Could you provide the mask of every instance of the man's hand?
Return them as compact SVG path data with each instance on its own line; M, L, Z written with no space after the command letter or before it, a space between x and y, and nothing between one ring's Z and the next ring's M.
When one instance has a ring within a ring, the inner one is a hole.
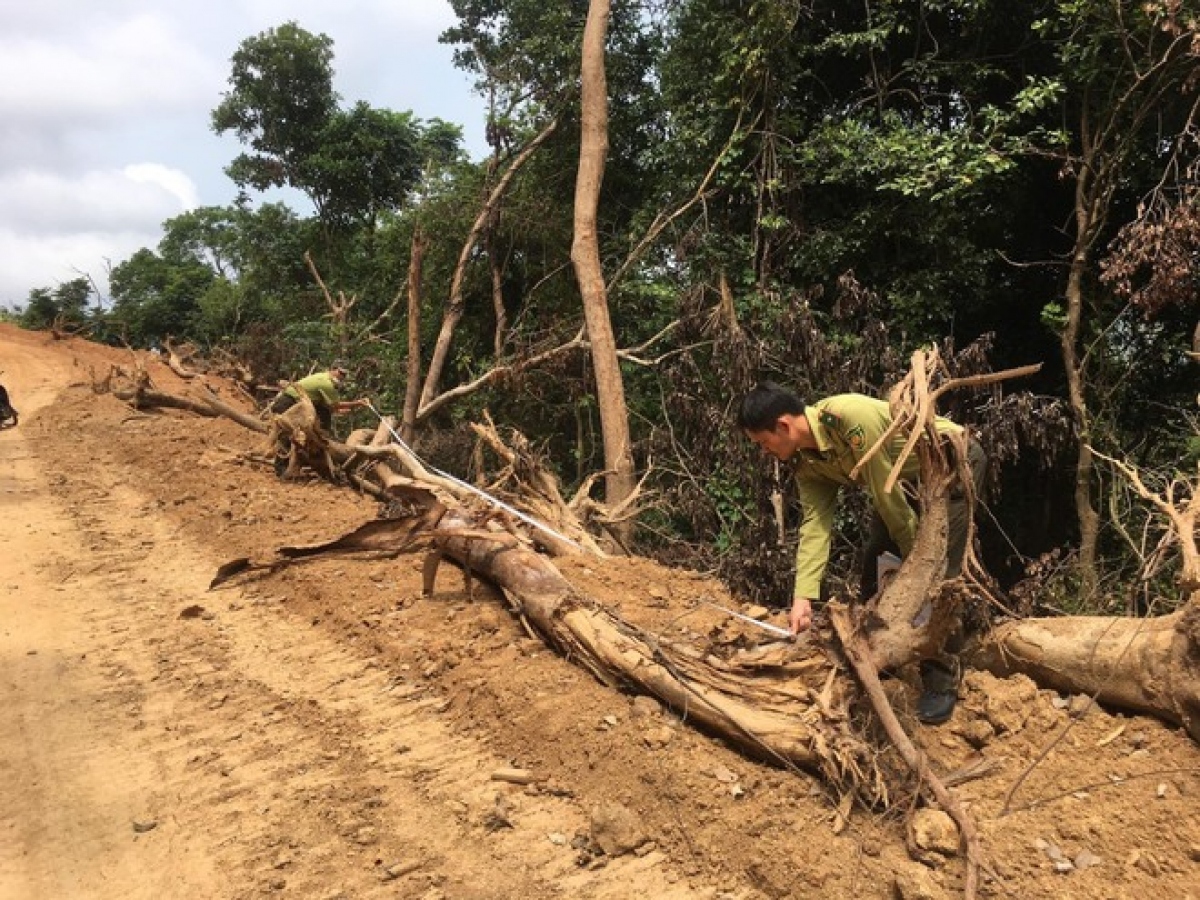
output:
M789 616L789 623L792 634L798 635L809 628L812 623L812 604L808 598L795 598Z

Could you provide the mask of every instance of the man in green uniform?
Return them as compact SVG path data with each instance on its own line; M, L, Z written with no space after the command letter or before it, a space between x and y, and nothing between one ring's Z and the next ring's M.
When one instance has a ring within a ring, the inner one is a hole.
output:
M861 394L837 394L807 406L793 392L777 384L764 381L742 399L737 424L764 452L793 465L802 512L796 561L796 575L789 621L795 635L812 625L812 602L818 598L829 555L837 495L842 486L853 484L849 473L893 422L887 403ZM860 600L870 599L877 591L877 558L887 550L904 557L913 548L918 518L899 487L888 493L884 488L908 436L898 432L871 458L856 479L870 497L875 514L861 569ZM953 658L925 660L921 664L923 691L918 704L918 719L933 725L948 720L957 698L958 666ZM951 491L946 578L957 577L961 571L969 528L969 510L965 493L960 486ZM977 493L981 487L987 463L981 446L972 437L968 442L968 462ZM912 453L901 468L901 480L915 481L919 475L919 459ZM934 424L940 433L960 432L962 427L940 416ZM948 644L958 644L962 638L956 635Z
M268 409L278 416L299 402L302 391L314 405L321 427L326 431L332 432L332 416L368 406L370 402L368 398L342 402L338 391L347 374L346 363L336 360L327 371L314 373L291 384L272 401Z

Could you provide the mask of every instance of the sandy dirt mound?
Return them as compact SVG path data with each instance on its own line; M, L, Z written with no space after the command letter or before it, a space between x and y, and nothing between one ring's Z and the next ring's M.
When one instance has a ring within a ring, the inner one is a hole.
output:
M313 898L614 898L953 897L961 890L962 865L934 817L854 811L846 824L816 779L748 759L691 727L684 713L608 689L530 635L497 594L443 565L434 597L422 597L421 557L321 559L206 590L219 564L236 557L269 558L273 548L331 540L379 513L374 501L317 481L276 480L257 436L231 422L173 412L141 413L90 387L113 364L129 364L131 353L0 327L0 375L21 415L21 425L0 432L0 700L6 716L0 747L0 898L231 898L269 894ZM970 673L954 720L939 729L912 727L941 772L979 766L983 774L957 788L975 814L998 879L985 882L985 897L1200 898L1200 752L1184 735L1155 721L1105 712L1018 680ZM564 564L564 573L590 595L643 627L719 651L768 637L723 618L703 601L735 604L713 580L636 560ZM168 392L195 390L162 365L146 360L157 387ZM905 683L891 687L902 709L913 700Z

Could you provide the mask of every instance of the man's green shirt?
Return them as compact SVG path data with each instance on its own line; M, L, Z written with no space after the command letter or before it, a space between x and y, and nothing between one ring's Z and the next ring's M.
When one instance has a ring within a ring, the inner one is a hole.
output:
M870 450L893 422L888 403L860 394L842 394L827 398L804 408L817 448L800 450L792 456L802 513L797 552L794 597L817 599L829 556L837 494L841 486L852 484L850 473L864 454ZM868 491L873 504L902 553L907 556L915 539L917 519L899 484L889 493L883 490L908 437L907 432L895 433L858 474L856 482ZM915 481L920 471L916 454L910 454L901 471L901 479ZM938 433L959 432L962 427L940 416L935 422Z
M314 373L296 381L284 391L297 399L301 398L296 389L302 390L312 401L317 406L324 406L332 409L339 401L339 396L330 373L326 371Z

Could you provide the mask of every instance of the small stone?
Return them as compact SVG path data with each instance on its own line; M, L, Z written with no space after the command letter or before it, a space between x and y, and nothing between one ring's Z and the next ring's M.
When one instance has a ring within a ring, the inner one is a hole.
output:
M493 771L490 776L491 780L520 785L527 785L532 783L536 779L532 772L526 769L516 768L504 768Z
M138 834L150 832L156 828L158 824L156 820L146 817L142 817L132 821L132 827L133 831Z
M618 725L619 721L617 717L613 715L608 715L603 718L603 722L610 727L614 727Z
M661 706L657 700L652 697L642 695L633 698L631 706L631 716L634 718L651 718L661 713Z
M976 671L966 676L965 683L969 689L971 705L982 707L980 711L993 727L997 734L1015 734L1023 729L1036 706L1038 691L1037 685L1025 675L1017 675L1004 679L997 678L989 673Z
M1188 852L1188 856L1191 861L1196 863L1200 863L1200 843L1189 845Z
M646 842L648 838L642 827L640 818L625 806L614 802L608 802L598 806L593 810L591 818L591 840L607 855L613 857L632 851Z
M959 835L957 826L949 815L940 810L924 808L915 812L910 823L912 841L918 849L937 853L946 856L957 855L959 847Z
M553 832L547 835L548 840L553 844L560 846L567 845L568 839L564 834L557 832Z
M1079 870L1083 870L1095 866L1099 865L1103 862L1101 858L1088 850L1084 849L1077 854L1074 860L1074 867Z
M987 719L970 719L956 729L962 738L974 748L981 749L989 744L995 736L995 729Z
M1163 872L1163 868L1158 859L1151 854L1141 849L1134 849L1126 859L1126 866L1136 868L1152 877L1159 877Z
M408 861L410 862L397 863L390 866L385 869L382 874L381 880L386 881L390 881L395 880L418 870L422 864L420 861Z
M649 747L653 749L660 749L671 743L675 736L675 730L665 725L658 728L646 731L642 736L643 742Z
M924 867L910 865L895 874L893 885L897 900L945 900L949 896L934 879L933 873Z
M1081 719L1092 711L1095 706L1095 704L1091 697L1083 694L1079 694L1071 696L1068 706L1068 713L1072 718Z

